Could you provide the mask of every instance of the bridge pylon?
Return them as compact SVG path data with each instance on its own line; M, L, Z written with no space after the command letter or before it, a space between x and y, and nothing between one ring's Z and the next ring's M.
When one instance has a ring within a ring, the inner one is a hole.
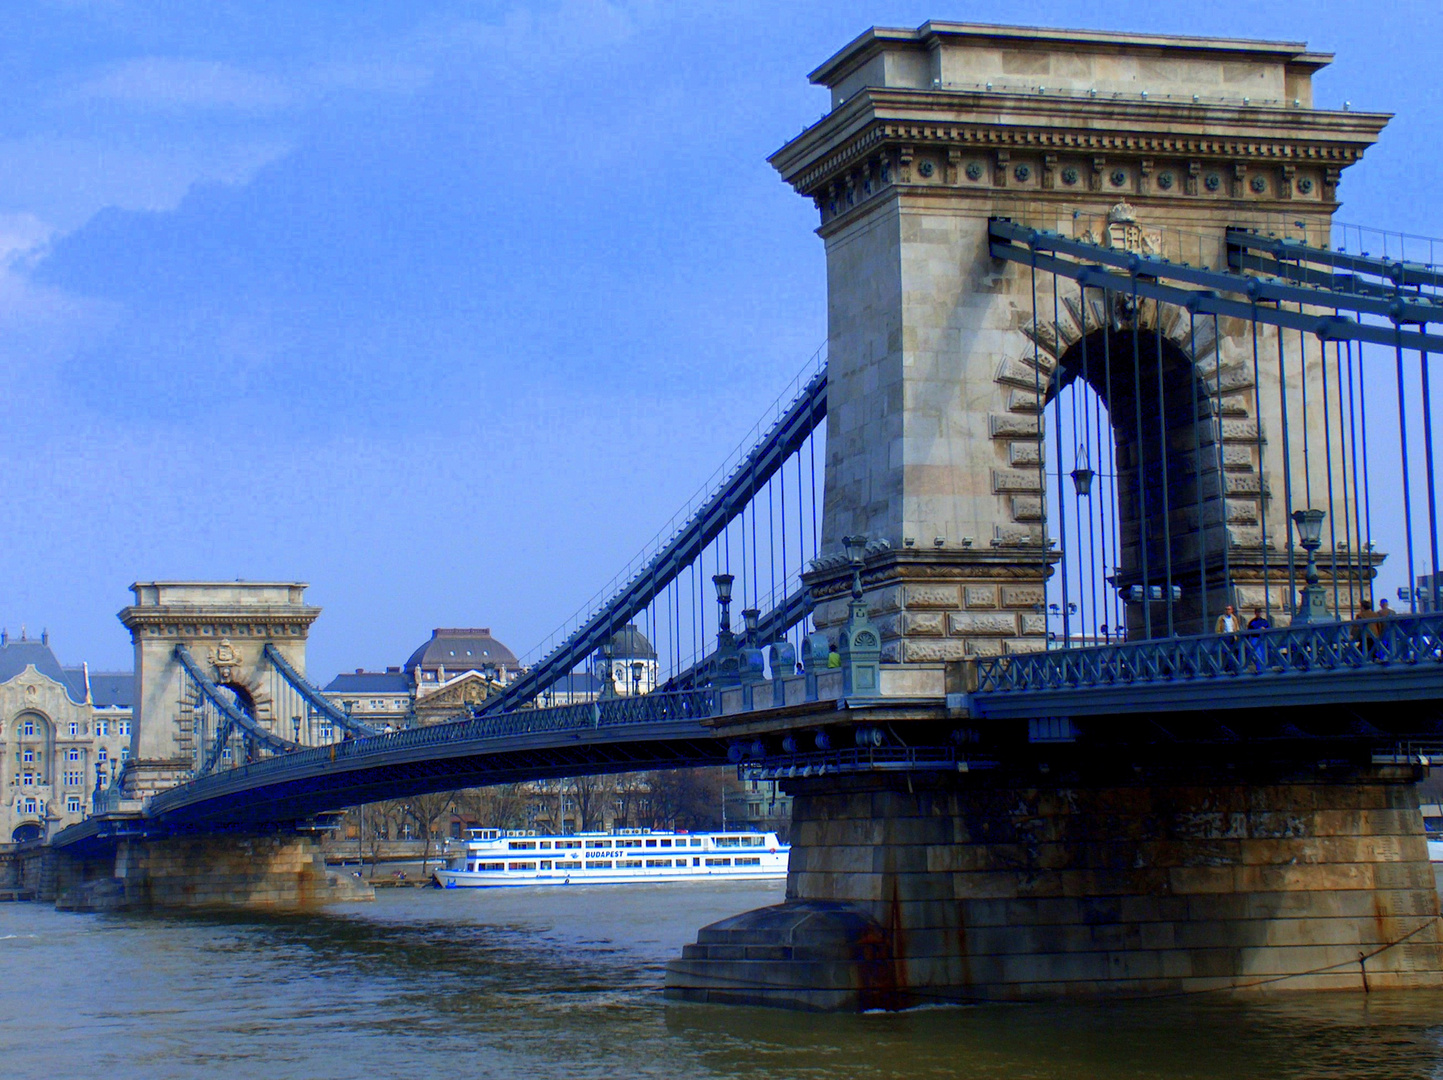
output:
M670 997L821 1009L866 1009L942 1001L1443 985L1439 905L1414 788L1428 761L1368 723L1393 656L1390 632L1337 626L1269 653L1306 582L1345 620L1360 603L1383 556L1355 529L1360 488L1337 467L1349 444L1337 424L1339 356L1316 297L1264 297L1275 278L1243 278L1261 264L1236 238L1276 235L1328 256L1341 174L1379 137L1386 115L1314 108L1311 77L1332 58L1287 43L932 23L914 30L870 29L810 75L831 92L831 110L770 158L783 178L817 207L827 260L829 341L826 481L821 553L808 572L816 630L836 642L860 608L880 637L879 693L843 692L834 710L748 712L742 691L722 689L719 733L795 799L787 902L710 925L667 971ZM993 716L978 671L1023 675L1054 654L1063 659L1050 688L1097 676L1071 704ZM1305 695L1329 648L1366 671L1364 713ZM1238 660L1213 680L1158 657L1192 634L1237 647ZM1134 677L1108 661L1129 650L1152 655L1158 692L1145 719L1122 716ZM1069 562L1104 599L1101 637L1069 633ZM1213 692L1241 671L1277 680L1276 708L1258 700L1227 714ZM1101 555L1081 563L1085 482L1104 477L1115 512L1097 521ZM1293 522L1324 505L1335 526L1316 565L1294 548ZM1088 387L1098 403L1068 437L1092 441L1089 458L1064 445L1063 393ZM1346 332L1378 344L1362 314L1396 287L1363 295ZM1049 594L1060 577L1061 651L1050 651ZM1173 266L1195 291L1157 289L1149 267ZM1224 605L1270 617L1250 638ZM1404 352L1401 313L1376 334ZM1227 315L1210 306L1222 291L1235 297Z
M118 781L123 800L144 800L204 770L215 739L214 706L197 689L195 678L188 674L182 655L196 665L212 686L222 688L257 732L288 741L293 735L289 716L278 715L280 690L266 646L278 652L295 671L304 674L306 638L321 609L304 602L305 583L293 582L237 582L149 581L131 585L135 601L118 614L133 638L136 693L131 752Z
M1383 114L1315 109L1310 79L1331 57L1290 43L1017 29L931 22L915 30L871 29L810 74L831 92L832 110L770 157L783 178L816 206L827 259L829 340L826 483L821 558L810 575L817 629L833 635L847 618L849 578L842 538L862 534L871 540L864 577L871 614L881 618L884 662L937 662L1045 648L1047 590L1075 523L1070 458L1051 405L1063 388L1080 380L1092 387L1111 415L1111 435L1089 432L1092 472L1114 472L1102 442L1115 446L1117 521L1103 523L1116 555L1103 591L1123 592L1128 637L1207 632L1225 603L1287 612L1291 526L1284 506L1284 431L1296 442L1307 426L1313 453L1287 464L1291 490L1327 491L1323 449L1339 437L1323 428L1323 363L1298 333L1203 318L1130 296L1077 286L990 256L988 221L1002 217L1128 251L1226 270L1228 229L1286 230L1326 247L1341 173L1372 145L1388 118ZM1176 605L1130 599L1130 586L1157 587L1182 582ZM1278 370L1296 373L1280 395Z

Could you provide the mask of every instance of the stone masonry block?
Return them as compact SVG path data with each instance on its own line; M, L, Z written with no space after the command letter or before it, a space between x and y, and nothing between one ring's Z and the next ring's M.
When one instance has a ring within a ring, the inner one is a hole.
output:
M966 586L964 592L965 606L970 609L985 608L995 608L997 604L997 587L990 586Z
M992 438L1026 438L1036 441L1045 427L1045 422L1041 416L1012 414L990 414L989 419L989 432Z
M907 612L902 618L901 631L904 636L942 636L946 633L944 620L945 614L939 610L935 612Z
M1009 586L1005 585L1000 589L1002 606L1008 608L1023 608L1032 609L1036 604L1045 603L1046 598L1045 589L1042 585Z
M1013 496L1011 500L1011 508L1012 516L1015 521L1043 521L1043 500L1037 496Z
M906 585L904 589L904 605L909 611L920 608L929 609L955 609L961 607L959 587L950 585Z
M951 635L1010 636L1018 633L1017 617L1010 613L951 612L948 616L948 628Z
M992 489L994 493L1027 492L1027 493L1040 492L1042 482L1037 472L1030 470L994 469L992 473Z
M956 640L907 639L904 645L904 662L923 663L936 663L963 659L967 654L966 648L967 642Z

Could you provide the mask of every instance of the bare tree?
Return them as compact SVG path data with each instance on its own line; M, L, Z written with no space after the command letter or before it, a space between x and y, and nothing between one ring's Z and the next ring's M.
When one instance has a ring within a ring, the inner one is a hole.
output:
M610 776L574 776L566 786L575 803L579 833L589 831L598 826L604 826L605 807L614 790Z
M456 792L439 792L414 796L404 802L404 810L406 817L413 822L423 841L423 860L422 873L423 879L427 872L432 842L435 836L436 827L441 819L451 813L456 797Z
M637 827L645 812L651 787L648 773L640 772L618 774L613 778L612 789L614 816L614 825L618 827Z
M660 771L649 773L651 818L652 827L706 830L720 828L723 817L723 793L737 787L734 775L727 767Z

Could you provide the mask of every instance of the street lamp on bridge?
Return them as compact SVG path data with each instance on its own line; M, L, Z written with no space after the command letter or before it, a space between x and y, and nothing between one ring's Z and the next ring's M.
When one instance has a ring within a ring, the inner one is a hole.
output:
M1306 583L1292 620L1294 624L1307 624L1334 621L1326 607L1324 589L1320 586L1315 554L1321 544L1321 528L1326 513L1320 509L1309 508L1292 512L1292 517L1297 529L1300 543L1307 553L1305 576Z

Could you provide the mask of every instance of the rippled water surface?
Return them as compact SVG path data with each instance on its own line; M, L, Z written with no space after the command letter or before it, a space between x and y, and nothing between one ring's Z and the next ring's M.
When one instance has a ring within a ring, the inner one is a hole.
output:
M770 1077L1165 1078L1242 1077L1443 1077L1443 994L1290 996L1243 1003L1207 998L1092 1006L1015 1006L931 1009L893 1015L814 1016L754 1009L666 1004L660 993L664 964L707 922L780 899L779 886L723 885L476 891L388 890L373 904L338 907L323 915L279 918L173 918L60 914L41 904L0 904L0 1078L104 1077L108 1080L252 1077L268 1080L375 1077Z

